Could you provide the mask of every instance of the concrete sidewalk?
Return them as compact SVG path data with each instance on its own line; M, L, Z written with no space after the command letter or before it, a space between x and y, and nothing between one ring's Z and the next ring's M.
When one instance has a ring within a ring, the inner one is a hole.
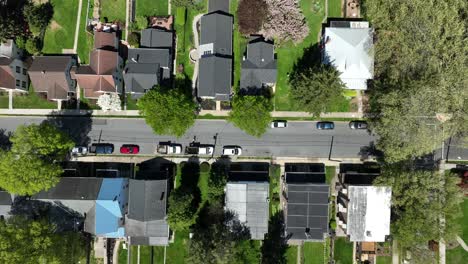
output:
M0 109L0 115L37 115L41 116L52 115L64 115L79 116L83 115L102 116L121 116L136 117L140 116L138 110L107 111L97 110L85 110L65 109L61 110L53 109ZM275 118L311 118L312 114L305 112L274 111L271 115ZM364 113L350 112L333 112L331 113L323 113L320 118L362 118ZM230 111L201 110L199 114L200 116L209 115L223 117L228 116Z

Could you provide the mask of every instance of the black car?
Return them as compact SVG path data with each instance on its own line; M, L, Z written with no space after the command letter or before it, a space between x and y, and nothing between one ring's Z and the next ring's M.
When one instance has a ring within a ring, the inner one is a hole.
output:
M334 123L332 122L317 122L316 127L317 129L322 130L333 130L334 128Z
M114 145L109 143L93 143L90 148L90 152L92 153L99 154L112 154L114 150Z
M366 121L362 121L358 120L359 121L351 121L349 124L349 128L352 129L367 129L368 127L368 125Z

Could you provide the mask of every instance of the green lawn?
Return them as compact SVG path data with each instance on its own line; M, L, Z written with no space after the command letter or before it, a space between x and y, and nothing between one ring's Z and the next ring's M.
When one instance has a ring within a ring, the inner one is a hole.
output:
M238 29L239 28L237 14L238 0L230 0L230 13L233 14L234 18L233 41L233 47L234 69L234 79L233 83L234 91L238 91L240 83L241 66L242 56L246 49L248 41L248 38L242 36Z
M9 108L9 98L8 93L4 93L6 94L1 94L0 97L0 108Z
M137 0L136 3L136 15L139 16L145 16L163 15L167 15L168 13L168 1L166 0Z
M342 9L341 2L343 0L329 0L328 3L328 17L333 18L335 18L342 17L341 13Z
M187 232L182 232L178 231L177 233L176 231L174 243L172 243L167 247L166 256L166 263L169 264L181 264L185 263L185 258L188 253L188 246L187 244L189 240L189 233Z
M323 264L324 262L324 245L323 243L311 242L305 242L303 246L302 250L304 262L306 264Z
M109 22L114 21L119 21L125 23L126 19L126 0L101 0L101 17L102 19L107 18ZM153 6L154 4L155 0L154 2L153 0Z
M77 51L79 59L81 64L85 64L89 63L89 53L93 46L93 35L87 32L86 31L86 21L87 7L88 1L82 1L82 7L79 33ZM93 2L91 0L89 8L89 16L92 16L92 6Z
M326 183L329 184L330 184L332 180L335 175L336 171L336 167L334 166L326 166L325 171L326 169Z
M198 188L200 189L201 197L201 201L200 208L202 207L204 203L208 200L208 188L209 172L200 172L200 176L198 182Z
M123 243L120 243L118 254L118 264L127 264L128 249L123 249Z
M463 203L461 205L463 213L463 218L460 219L460 224L462 228L463 233L460 237L466 242L464 243L468 243L468 203L468 199L465 198Z
M377 259L377 263L380 264L392 264L392 257L390 256L378 256Z
M335 260L337 264L352 264L353 262L352 255L353 244L350 242L346 241L346 239L340 237L335 240L334 255Z
M286 252L287 263L290 264L297 264L297 254L298 246L289 246Z
M13 97L13 108L24 109L57 109L57 104L58 103L49 101L43 98L38 96L34 91L32 85L30 85L28 94L21 95L17 95Z
M468 259L468 252L467 252L460 246L457 247L457 248L449 250L446 251L446 263L449 264L457 264L466 263L466 262Z
M303 42L296 45L290 42L284 44L279 48L276 49L278 62L277 63L278 71L275 98L275 109L278 111L299 111L301 110L289 95L290 88L288 82L288 75L292 72L294 64L304 55L304 50L317 44L322 21L325 15L324 4L324 0L320 0L319 3L320 8L316 11L313 10L313 5L312 1L306 0L301 0L300 4L309 26L310 32L308 37Z
M127 93L125 98L126 98L127 111L128 110L138 110L138 107L136 103L137 103L137 100L136 100L132 98L130 93Z
M279 165L271 165L270 168L270 181L269 188L270 194L269 212L270 216L274 215L276 212L280 210L280 176L281 172L280 167Z
M74 36L76 27L77 13L79 0L69 0L65 1L61 0L50 0L53 6L54 10L54 14L52 19L45 33L44 40L44 46L41 52L48 54L52 54L56 53L61 54L63 49L72 49L74 42Z

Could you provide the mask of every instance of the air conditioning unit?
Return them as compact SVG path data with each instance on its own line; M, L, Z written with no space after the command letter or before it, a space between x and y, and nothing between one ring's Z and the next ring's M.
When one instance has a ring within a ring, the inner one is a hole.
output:
M363 28L369 28L369 22L364 22L360 21L358 22L350 22L350 28L358 28L356 29Z

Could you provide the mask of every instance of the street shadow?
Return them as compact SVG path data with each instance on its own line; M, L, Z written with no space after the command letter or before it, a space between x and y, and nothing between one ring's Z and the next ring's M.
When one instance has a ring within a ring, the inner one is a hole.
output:
M67 116L65 111L54 111L51 115L47 116L47 118L44 122L48 123L55 126L60 130L69 135L72 140L78 145L86 146L90 143L90 139L88 135L92 128L93 121L91 115L73 116Z
M269 179L269 168L270 164L266 162L237 162L233 163L230 163L229 170L229 181L248 181L267 182Z
M10 140L10 137L14 134L10 131L6 131L5 129L0 129L0 149L4 150L8 150L11 148L12 144Z
M154 158L138 164L136 164L136 168L135 179L142 180L150 180L173 179L177 169L176 164L169 160L159 157Z
M287 263L286 252L288 248L285 227L283 211L279 211L270 218L268 226L268 232L266 235L261 248L262 255L262 259L261 263Z

